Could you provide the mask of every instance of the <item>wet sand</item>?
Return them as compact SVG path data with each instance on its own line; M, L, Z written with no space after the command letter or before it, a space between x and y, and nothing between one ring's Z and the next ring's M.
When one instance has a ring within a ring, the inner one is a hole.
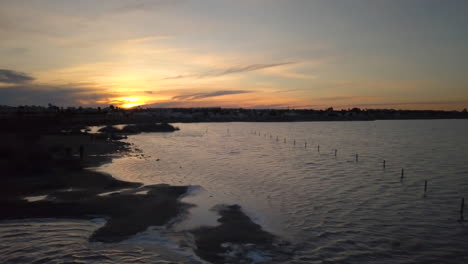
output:
M85 132L51 133L33 134L27 131L21 134L4 132L0 135L3 139L0 145L0 169L5 172L1 178L3 183L0 188L0 220L39 218L65 218L88 219L99 217L107 219L106 224L90 235L89 240L109 243L122 241L145 230L151 226L164 226L177 217L186 214L190 205L180 202L180 198L187 192L189 186L179 186L161 185L144 186L140 183L117 180L110 175L89 169L110 161L114 157L125 155L142 156L130 144L112 139L123 138L126 134L115 134L115 131L103 130L99 135L92 135ZM251 258L240 257L239 251L234 258L231 253L247 245L245 250L251 250L253 246L264 251L278 250L278 246L273 245L280 240L265 231L242 212L240 206L221 206L216 210L221 216L218 221L221 225L214 227L203 227L188 231L194 235L196 254L205 260L215 263L227 261L231 263L252 263ZM164 125L162 133L174 131ZM272 260L272 253L265 253L264 258ZM42 199L26 200L32 196L37 196ZM156 131L154 126L149 126L150 131Z
M163 185L142 187L141 183L120 181L105 173L97 172L86 168L97 166L111 159L115 154L120 152L124 155L137 155L131 149L131 145L118 141L104 139L84 133L70 135L58 134L41 135L37 140L25 140L25 135L4 134L3 139L9 138L2 146L2 171L6 172L2 178L0 202L1 206L0 219L51 218L82 218L103 217L108 219L107 223L90 237L90 241L115 242L121 241L153 225L163 225L178 215L183 205L177 199L188 190L186 186L173 186ZM45 199L32 202L25 200L26 196L45 196ZM135 194L143 190L147 190L146 194ZM126 193L118 193L121 189L126 189ZM107 192L113 192L107 195L99 195ZM80 156L80 148L83 155Z

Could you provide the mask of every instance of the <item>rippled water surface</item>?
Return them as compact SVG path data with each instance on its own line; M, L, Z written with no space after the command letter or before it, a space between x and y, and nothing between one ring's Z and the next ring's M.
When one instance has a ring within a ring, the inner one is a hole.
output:
M257 221L267 229L294 242L298 249L295 259L297 263L341 262L346 263L468 263L468 223L459 223L460 197L468 197L468 120L429 120L422 121L263 123L219 123L175 124L182 129L176 133L143 134L128 138L148 156L144 159L129 158L119 159L103 168L119 178L147 183L167 183L177 185L199 185L205 192L197 202L199 210L193 212L193 220L188 226L213 222L212 218L201 211L216 203L238 203ZM424 180L428 181L427 192L424 196ZM401 181L401 168L404 168L404 177ZM383 169L383 159L387 165Z
M248 214L266 229L292 242L297 250L292 263L468 263L468 222L460 222L460 197L468 197L468 120L428 120L419 121L331 122L277 123L210 123L176 124L182 130L172 133L149 133L132 136L127 139L142 151L144 158L129 157L117 159L101 168L118 178L147 184L164 183L175 185L193 185L195 191L183 200L196 204L189 219L179 224L177 228L183 230L202 225L215 225L217 216L209 210L213 205L221 203L235 203L241 205ZM424 195L424 180L429 184ZM404 168L404 179L400 178Z
M102 243L89 243L88 239L94 231L103 225L105 221L101 218L90 221L67 219L27 219L23 220L5 221L0 222L0 263L32 263L36 264L49 263L90 263L94 264L111 263L133 264L138 263L187 263L187 253L180 250L171 250L172 245L170 241L162 238L166 235L156 230L149 230L124 242L108 244ZM152 241L146 238L149 234L153 237Z

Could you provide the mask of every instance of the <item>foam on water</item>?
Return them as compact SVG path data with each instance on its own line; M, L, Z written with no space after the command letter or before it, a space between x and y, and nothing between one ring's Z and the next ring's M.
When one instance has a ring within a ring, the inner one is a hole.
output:
M40 195L36 196L28 196L23 198L29 202L34 202L44 200L47 198L47 195Z
M216 212L211 209L218 204L219 204L219 200L200 186L193 185L189 187L187 194L181 199L182 202L194 205L196 206L189 208L189 214L175 224L174 229L180 231L194 229L203 226L215 226L219 224L216 220L220 217Z
M272 261L272 256L265 252L261 250L255 248L253 244L242 244L224 243L220 246L227 248L227 252L228 253L224 254L229 264L230 263L242 263L259 264L268 263Z
M166 227L151 227L146 230L120 243L120 244L143 245L155 245L163 249L179 256L183 256L184 257L191 260L191 263L200 263L198 264L207 263L202 260L193 252L192 248L194 248L192 238L188 233L175 232L170 229Z

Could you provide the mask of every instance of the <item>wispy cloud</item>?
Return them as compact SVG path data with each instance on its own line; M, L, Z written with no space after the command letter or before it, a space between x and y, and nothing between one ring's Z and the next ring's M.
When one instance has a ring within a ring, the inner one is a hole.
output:
M8 86L0 87L0 105L46 105L50 103L63 106L86 105L96 106L100 100L105 100L116 96L115 94L90 87L66 85L34 84L23 83L25 84L15 84Z
M190 78L194 78L198 76L196 75L175 75L177 76L173 76L164 78L164 80L173 80L177 79Z
M290 107L291 107L291 105L285 104L258 104L260 105L255 105L250 108L259 109L286 109Z
M260 64L254 64L243 66L236 66L232 67L219 71L212 71L207 73L199 74L194 74L180 75L168 77L165 78L165 80L177 79L192 78L198 78L217 77L232 74L247 72L271 68L288 65L294 64L297 62L282 62L282 63Z
M292 89L279 89L271 91L274 93L288 93L297 92L302 90L304 89L294 88Z
M335 101L348 100L356 98L356 96L333 96L331 97L322 97L318 98L318 100L323 101Z
M6 69L0 69L0 83L18 84L28 82L34 80L34 78L24 73Z
M138 1L133 1L133 3L114 9L113 12L118 13L135 12L144 11L148 12L149 11L153 11L159 8L170 6L184 2L181 0L178 1L174 0L158 0L144 1L140 0Z
M266 64L254 64L246 66L238 67L233 67L226 70L222 73L220 75L232 74L233 73L248 72L263 69L275 67L292 64L296 62L282 62L284 63Z
M192 100L196 100L208 98L221 96L228 95L241 94L250 93L253 91L243 90L220 90L220 91L201 93L196 93L180 95L172 97L173 100L185 100L187 101Z
M157 41L166 40L170 39L170 37L168 36L145 36L147 37L142 37L129 39L126 41L133 44L136 43L145 43Z
M419 105L423 106L436 105L444 105L448 106L455 105L464 105L468 104L468 99L466 100L451 100L431 101L415 101L399 102L377 103L359 104L359 106L364 107L375 107L390 106L394 107L403 106L408 106L408 105L412 106Z

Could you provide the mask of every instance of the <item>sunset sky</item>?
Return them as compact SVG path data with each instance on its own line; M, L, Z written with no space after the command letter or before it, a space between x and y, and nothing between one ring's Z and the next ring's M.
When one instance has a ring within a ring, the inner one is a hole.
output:
M61 106L77 105L92 106L113 104L128 107L143 104L159 107L200 107L211 106L257 108L347 108L462 109L468 107L468 1L464 0L296 0L247 0L243 1L203 0L84 0L76 1L54 0L0 0L0 105L36 104L43 105L50 103Z

